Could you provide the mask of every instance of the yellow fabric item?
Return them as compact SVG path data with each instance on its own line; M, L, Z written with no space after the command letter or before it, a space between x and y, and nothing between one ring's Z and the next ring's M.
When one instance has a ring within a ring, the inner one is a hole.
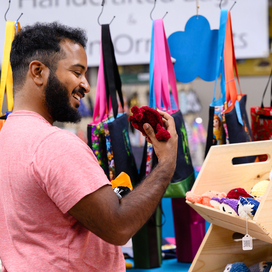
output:
M3 57L1 73L0 92L0 112L3 116L2 112L3 102L5 91L6 90L7 107L9 111L12 111L13 107L13 82L12 71L10 63L10 57L11 45L13 40L17 30L18 32L21 28L19 23L14 21L7 21L6 24L5 40Z
M125 262L126 268L128 269L133 268L133 267L132 263L128 262Z
M269 180L263 180L259 182L254 185L251 190L250 194L255 197L259 197L263 196L270 182Z
M131 190L133 189L130 177L125 172L121 172L115 179L111 181L112 187L113 189L119 186L122 186L127 187Z

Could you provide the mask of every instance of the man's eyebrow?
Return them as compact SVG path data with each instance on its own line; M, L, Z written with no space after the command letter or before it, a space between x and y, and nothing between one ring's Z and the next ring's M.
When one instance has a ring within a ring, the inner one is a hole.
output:
M74 67L79 67L83 69L84 71L86 69L84 65L79 64L75 64L71 66Z

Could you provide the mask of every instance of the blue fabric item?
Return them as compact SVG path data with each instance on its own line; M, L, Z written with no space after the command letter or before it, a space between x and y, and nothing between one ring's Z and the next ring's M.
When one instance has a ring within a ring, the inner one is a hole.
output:
M250 272L249 268L244 264L246 263L240 262L235 262L237 263L228 264L225 268L224 272Z
M91 116L91 112L88 107L87 107L83 101L82 99L79 108L78 106L78 111L79 111L82 117L86 117Z
M171 105L171 109L178 109L178 105L176 105L173 94L171 92L170 95L170 99Z
M241 210L239 209L243 210L242 206L243 207L248 207L246 206L250 207L246 210L250 210L250 211L252 215L253 216L254 216L259 206L259 202L256 200L252 198L239 197L239 207L238 212Z
M162 238L171 237L175 237L174 226L173 220L172 205L171 198L162 198L161 202L162 206L163 215L162 218Z
M218 48L217 55L216 72L215 85L214 87L213 100L210 106L216 107L224 104L226 100L225 76L224 71L224 48L226 29L228 11L227 9L223 9L221 10L220 21L220 26L218 36ZM236 101L235 106L236 113L238 120L238 121L243 127L243 120L240 108L240 105L238 101ZM216 100L215 98L215 94L216 90L217 80L220 75L221 73L221 80L220 84L221 90L221 96L220 98Z
M13 112L11 111L6 111L6 116L7 118L9 114Z
M224 67L224 45L226 29L227 18L228 10L224 9L221 10L220 21L220 25L218 35L218 47L216 61L217 59L216 66L216 73L214 90L212 102L210 106L218 106L223 105L226 100L225 82ZM220 85L221 89L221 96L220 98L216 100L215 97L216 88L217 84L217 80L220 75L221 73L221 81Z
M241 114L241 112L240 105L238 101L235 102L235 107L237 115L238 121L242 126L244 125L243 120Z
M106 123L110 123L114 121L115 120L114 116L112 116L108 118L105 122ZM118 113L116 118L120 117L126 113Z
M205 17L200 15L196 16L193 16L186 22L185 31L178 31L173 33L169 36L168 41L171 56L176 60L174 67L177 80L181 82L186 83L193 81L197 76L206 81L214 81L216 77L217 48L218 44L217 42L218 38L218 29L211 30L209 22Z

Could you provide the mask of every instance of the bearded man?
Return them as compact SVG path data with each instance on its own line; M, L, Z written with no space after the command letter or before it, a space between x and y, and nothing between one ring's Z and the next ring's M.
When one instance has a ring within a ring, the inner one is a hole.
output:
M159 161L157 167L130 193L120 200L112 189L111 184L102 170L90 148L73 133L63 130L53 125L54 121L67 122L80 122L79 102L90 89L86 76L87 60L85 49L87 39L83 31L56 23L44 24L39 23L23 28L14 38L10 57L14 81L14 110L9 114L0 134L0 153L1 157L0 172L0 257L4 271L12 272L37 271L81 271L125 271L125 263L120 245L124 244L140 229L153 213L162 197L172 177L176 164L177 136L173 118L166 113L160 112L164 121L164 125L172 137L166 142L158 142L151 126L145 123L145 131L153 145Z

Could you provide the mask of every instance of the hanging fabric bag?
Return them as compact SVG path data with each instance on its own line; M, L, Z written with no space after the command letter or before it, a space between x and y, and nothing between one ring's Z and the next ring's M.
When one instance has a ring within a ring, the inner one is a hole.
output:
M191 159L184 119L179 107L176 80L174 70L166 37L162 18L153 22L154 26L153 36L154 38L153 47L151 50L150 94L149 106L153 108L156 107L167 112L173 116L175 123L178 136L178 147L176 167L173 177L165 193L164 197L177 198L185 197L186 192L191 189L194 182L194 171ZM171 95L172 95L174 103L171 103Z
M223 112L225 108L226 102L225 84L224 65L224 49L225 37L227 21L227 17L228 11L225 9L221 9L220 18L220 25L218 35L218 46L216 68L216 74L215 83L212 102L209 106L209 119L208 124L206 145L205 152L205 158L209 150L212 145L226 144L225 128L223 125ZM221 76L220 86L221 92L221 96L216 100L215 96L217 85L217 79Z
M104 171L107 176L109 176L108 163L106 147L106 140L104 128L103 123L108 119L107 114L111 107L110 100L109 102L109 106L107 109L106 89L105 85L104 70L103 60L102 45L102 41L100 44L100 62L98 72L97 85L95 101L93 115L93 120L87 127L87 131L88 145L93 151L100 165Z
M221 10L219 34L218 49L217 76L215 82L215 88L216 90L217 78L221 73L221 97L216 101L213 95L213 101L210 107L209 114L208 133L205 154L206 155L212 145L239 143L252 141L252 135L248 120L246 109L246 103L247 95L242 93L238 74L234 49L230 10ZM256 158L251 156L252 157L242 157L233 159L234 164L253 162ZM234 69L239 88L239 94L237 91L234 73Z
M192 261L196 252L200 245L204 236L205 228L205 220L197 213L185 203L185 193L190 190L195 180L194 171L190 155L184 119L179 107L176 80L173 66L163 24L163 19L153 21L153 48L151 48L150 77L150 97L149 106L154 108L156 107L167 112L173 116L175 123L178 136L178 150L176 166L176 170L164 196L172 198L172 205L176 243L176 253L178 262ZM153 167L157 164L157 158L153 152ZM195 231L201 235L197 236L191 231L193 226ZM173 99L171 101L171 94Z
M102 25L102 43L103 59L107 104L110 105L110 100L113 111L113 117L103 124L108 128L109 135L106 137L110 136L111 148L114 160L113 164L110 165L114 167L115 176L114 178L122 172L124 172L130 176L133 186L138 180L138 171L131 147L128 130L129 128L128 117L124 110L124 105L123 94L121 88L121 81L115 57L113 44L112 42L109 25ZM123 110L123 112L118 115L118 106L117 93Z
M246 105L247 95L242 93L241 90L236 61L233 40L232 28L230 10L228 11L225 44L224 57L224 61L226 92L226 102L227 100L226 108L224 112L225 119L225 123L227 128L228 136L226 133L226 143L239 143L248 142L252 141L252 134L248 118L246 109ZM237 164L255 162L256 156L250 156L248 157L241 157L233 159L233 163ZM237 93L235 78L234 73L234 69L235 71L240 93Z
M271 85L270 94L270 105L269 107L265 107L263 101L267 90L269 85L269 83L271 83L272 71L271 72L268 81L263 93L261 104L261 106L257 106L253 107L250 108L251 116L251 127L253 136L253 140L256 141L271 140L272 138L272 85ZM264 161L267 159L267 155L260 155L258 157L260 161Z
M123 96L121 88L121 81L114 53L114 50L111 38L109 24L105 25L102 25L101 54L101 58L98 77L100 84L98 87L96 97L96 103L99 101L99 110L100 110L98 122L100 126L100 133L102 140L103 148L105 148L106 152L103 156L103 160L108 162L107 173L110 180L112 180L118 176L122 172L128 173L133 185L138 181L138 172L134 157L131 151L131 147L128 132L128 118L126 113L118 113L117 91L123 110L124 108ZM111 108L113 112L113 116L110 116ZM95 113L97 113L96 104L95 107ZM87 138L92 138L92 134Z
M12 42L16 33L21 30L20 23L17 21L6 21L5 40L3 57L2 64L1 74L0 91L0 112L1 110L0 117L0 131L9 112L10 113L13 109L13 82L12 71L10 61L10 54ZM7 110L8 108L8 110L7 114L3 116L2 110L3 106L4 96L6 90Z

